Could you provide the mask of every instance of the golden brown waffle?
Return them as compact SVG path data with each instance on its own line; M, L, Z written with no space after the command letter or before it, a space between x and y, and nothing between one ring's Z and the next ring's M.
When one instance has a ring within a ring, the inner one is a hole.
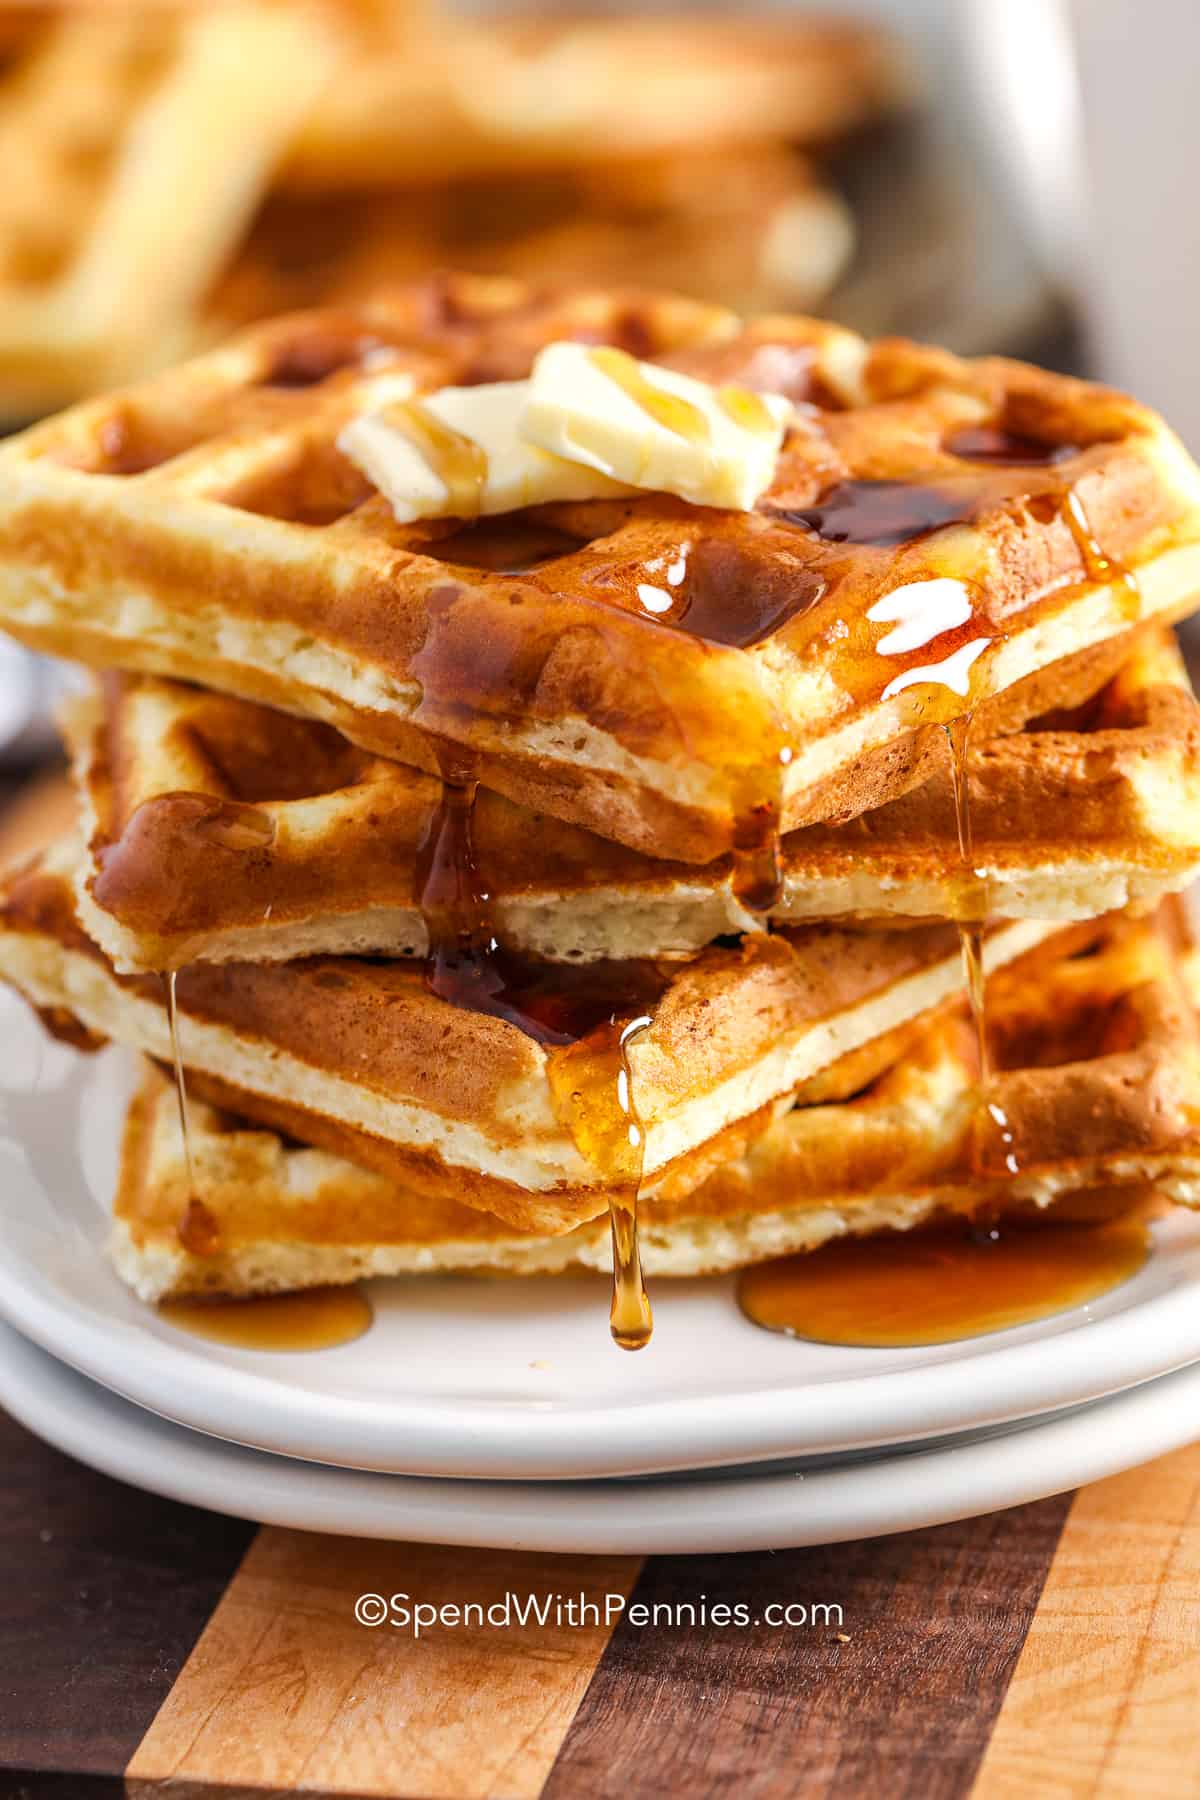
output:
M828 139L860 126L909 98L912 81L895 48L875 29L823 21L785 21L782 16L726 20L690 14L686 18L500 19L481 24L434 19L425 31L384 19L367 23L338 76L320 95L294 145L286 176L296 185L336 189L363 183L387 186L608 163L615 158L776 138L799 142Z
M437 817L441 787L432 777L356 749L328 726L158 678L111 674L69 715L87 844L77 899L84 928L122 970L160 970L199 960L283 960L313 953L426 955L429 943L420 910L421 856ZM1022 732L976 745L969 758L974 868L981 873L993 917L1085 919L1132 904L1144 910L1200 873L1200 717L1171 634L1151 628L1116 677L1082 708L1034 721ZM699 868L660 862L482 791L475 808L475 850L496 928L510 947L558 961L692 954L717 937L756 926L733 895L729 859ZM944 765L929 783L842 826L804 828L785 839L778 920L940 918L956 904L961 862L949 769Z
M45 410L178 354L189 338L193 309L234 248L266 187L271 172L328 69L329 42L306 9L240 2L206 9L110 6L70 9L0 79L0 158L9 174L0 197L0 415L9 421Z
M1119 923L1098 928L1073 958L1041 953L992 979L988 1004L1001 1061L990 1101L1006 1118L1013 1141L973 1144L977 1114L973 1038L962 1011L952 1010L900 1034L888 1065L850 1099L794 1107L674 1206L650 1200L641 1210L642 1261L652 1276L696 1276L814 1247L835 1237L910 1228L937 1220L1070 1206L1070 1197L1102 1189L1109 1201L1131 1200L1146 1183L1184 1204L1200 1205L1200 1045L1193 1008L1200 1003L1200 972L1176 963L1174 933L1163 925ZM326 1153L287 1145L278 1136L205 1106L193 1107L191 1131L198 1183L218 1227L219 1249L203 1258L181 1246L177 1226L190 1197L173 1094L165 1077L151 1069L133 1102L126 1128L111 1250L121 1275L148 1301L174 1294L268 1292L375 1275L463 1270L524 1274L611 1266L608 1228L595 1221L556 1238L523 1233L448 1199L436 1200ZM1016 1153L1018 1174L1000 1173L1000 1157Z
M196 964L178 973L179 1038L190 1091L308 1142L341 1152L431 1192L491 1210L522 1229L562 1231L602 1211L613 1188L613 1150L628 1139L628 1116L615 1110L621 1064L614 1051L621 1028L636 1018L646 1023L627 1043L626 1064L645 1141L645 1192L686 1192L718 1161L733 1155L803 1083L848 1061L847 1079L862 1079L854 1054L960 991L962 976L955 930L939 925L870 934L827 929L749 938L738 948L710 947L688 964L625 963L527 973L515 995L525 1027L435 998L419 965L317 957L286 964ZM73 907L74 852L68 848L12 876L0 894L0 972L38 1009L166 1061L170 1053L164 982L153 976L119 976L78 926ZM998 928L986 947L993 967L1044 941L1056 927L1027 921Z
M780 145L761 145L720 152L694 152L507 179L316 194L273 193L203 307L200 340L215 341L240 325L301 307L360 300L386 286L416 279L435 266L538 279L549 269L563 282L673 288L748 312L813 306L825 298L850 257L854 234L849 210L802 158Z
M555 294L465 277L406 291L372 305L278 321L154 382L72 410L0 448L0 621L26 642L86 661L167 673L328 720L361 746L431 769L438 736L469 753L487 787L652 854L696 862L802 824L852 816L913 786L929 772L947 721L971 712L985 737L1096 690L1126 653L1121 640L1138 620L1182 617L1200 584L1200 473L1155 414L1112 392L1001 360L972 363L896 340L870 346L847 331L801 319L765 320L737 337L731 315L692 303L637 295ZM446 520L403 528L334 447L340 427L407 373L424 386L518 374L541 343L565 337L609 340L681 361L698 374L790 391L799 405L773 484L753 514L718 512L660 496L550 507L465 528ZM637 589L665 556L685 563L672 613L646 614ZM952 625L937 615L949 587Z

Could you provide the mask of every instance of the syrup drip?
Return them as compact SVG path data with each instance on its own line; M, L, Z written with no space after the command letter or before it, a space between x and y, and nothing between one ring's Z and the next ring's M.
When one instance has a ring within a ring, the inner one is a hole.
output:
M1072 444L1052 444L1015 434L993 424L964 427L946 437L943 447L951 454L966 460L992 465L1022 467L1053 466L1077 454L1080 447ZM1124 613L1132 623L1142 615L1142 596L1136 573L1104 550L1094 532L1078 492L1068 480L1056 491L1060 515L1071 533L1090 582L1121 587L1125 595Z
M783 863L778 802L765 800L751 795L747 806L735 815L731 882L732 892L739 903L749 911L765 915L779 903L783 885Z
M388 425L393 426L408 438L447 491L446 511L452 516L473 520L480 514L489 470L488 458L483 449L471 439L447 426L426 405L414 400L397 402L386 408L383 415Z
M623 1350L639 1350L649 1342L654 1324L642 1274L637 1223L638 1200L643 1168L645 1133L635 1107L630 1049L652 1020L646 1014L622 1024L613 1019L591 1036L565 1048L550 1064L550 1083L558 1114L589 1161L606 1175L610 1193L609 1209L613 1259L613 1288L609 1326L614 1340Z
M769 438L775 436L779 429L778 423L765 403L761 395L751 390L734 385L723 385L716 390L717 403L734 425L750 435Z
M622 1349L641 1349L651 1338L652 1318L642 1276L637 1229L638 1194L642 1177L645 1135L634 1101L630 1046L651 1021L644 1009L662 990L664 981L654 964L608 962L582 969L523 961L499 943L489 919L489 895L482 878L473 842L473 812L477 781L459 756L442 746L442 795L422 848L417 877L419 902L430 939L426 984L442 1001L512 1023L550 1051L546 1069L557 1114L584 1156L603 1177L609 1191L614 1273L610 1326L614 1340Z
M915 1232L841 1241L744 1271L739 1284L739 1303L746 1316L760 1327L823 1343L867 1347L895 1348L944 1343L1026 1324L1098 1299L1135 1274L1145 1261L1149 1247L1144 1217L1134 1212L1096 1224L1013 1222L991 1230Z
M974 850L967 763L972 714L968 712L944 727L949 748L960 867L959 878L953 894L953 913L959 936L966 993L977 1043L980 1090L987 1090L990 1063L986 1027L983 955L983 928L987 913L987 886L974 867Z
M969 713L945 727L950 750L951 773L961 871L954 896L954 922L958 931L964 974L964 985L975 1038L978 1065L977 1102L971 1139L972 1164L977 1174L991 1173L997 1159L1006 1174L1017 1175L1021 1169L1015 1150L1015 1137L1006 1114L992 1094L992 1070L986 1018L986 983L983 958L984 929L988 912L987 880L974 868L974 847L968 783L968 748L972 717ZM994 1157L991 1140L999 1146L999 1158Z
M1140 618L1142 610L1142 596L1139 581L1134 571L1105 552L1094 534L1082 502L1074 489L1068 489L1061 499L1061 515L1070 530L1089 579L1098 584L1107 584L1121 589L1123 594L1122 613L1131 624Z
M238 1348L270 1352L301 1352L327 1349L350 1342L366 1333L374 1319L371 1304L363 1294L354 1287L322 1287L301 1292L242 1299L183 1299L166 1301L159 1306L159 1315L172 1326L208 1340Z
M710 424L703 411L690 401L649 381L643 376L636 360L625 351L609 347L599 347L589 351L589 359L596 368L611 380L653 421L671 433L693 443L707 443L711 436Z
M221 1246L220 1228L210 1209L199 1196L192 1152L186 1084L180 1044L176 990L177 972L173 970L162 978L165 988L176 1100L189 1194L188 1201L177 1227L177 1234L181 1245L190 1255L205 1258L218 1254Z

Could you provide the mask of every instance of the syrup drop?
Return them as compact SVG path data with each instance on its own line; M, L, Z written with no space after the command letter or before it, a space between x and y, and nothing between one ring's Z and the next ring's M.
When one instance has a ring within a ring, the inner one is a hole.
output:
M194 1192L190 1197L177 1227L177 1236L182 1248L191 1255L202 1258L213 1257L219 1253L222 1241L219 1225L211 1210Z

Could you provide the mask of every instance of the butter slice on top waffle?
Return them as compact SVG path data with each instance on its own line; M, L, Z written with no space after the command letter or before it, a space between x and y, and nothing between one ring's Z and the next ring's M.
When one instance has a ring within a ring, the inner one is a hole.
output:
M0 415L10 422L46 410L180 352L192 336L192 312L231 254L262 197L276 165L328 73L331 42L312 9L239 2L213 8L127 7L70 8L0 81L0 159L11 174L0 194Z
M315 953L425 956L430 948L419 905L421 857L441 800L436 779L357 749L326 725L156 677L109 674L90 697L73 702L68 722L87 843L76 894L80 920L120 970L154 970L198 960L282 960ZM968 760L976 867L994 918L1081 919L1132 905L1144 910L1200 873L1200 717L1171 634L1153 627L1137 640L1120 672L1083 706L1047 713L1020 732L974 744ZM561 962L692 954L717 937L756 926L733 894L729 858L699 867L654 860L481 789L473 818L475 851L500 937L518 950ZM952 904L960 861L948 756L932 778L908 794L842 825L804 827L785 838L777 921L939 919Z
M988 1005L1000 1054L994 1094L1020 1147L1020 1174L1013 1179L991 1169L986 1141L978 1162L971 1147L976 1095L973 1035L961 1008L951 1008L896 1035L889 1059L854 1096L795 1106L676 1203L650 1199L641 1210L642 1257L655 1277L704 1274L819 1245L839 1236L905 1230L933 1221L1053 1207L1070 1213L1076 1195L1132 1203L1146 1183L1184 1204L1200 1205L1200 1040L1194 1008L1200 1003L1200 972L1175 958L1179 941L1165 916L1161 924L1118 921L1097 926L1071 957L1047 949L991 979ZM177 1227L189 1195L173 1093L164 1075L148 1068L127 1119L111 1249L120 1274L148 1301L186 1294L274 1292L368 1276L463 1271L527 1274L610 1267L609 1232L600 1220L555 1237L524 1232L448 1198L437 1199L319 1150L298 1147L213 1107L193 1105L191 1139L200 1184L219 1227L220 1249L210 1257L192 1256L180 1242Z
M688 963L629 962L545 970L522 986L520 1024L448 1003L428 991L422 965L321 956L290 963L193 964L178 974L179 1035L189 1092L434 1193L487 1209L520 1228L559 1232L601 1212L613 1188L605 1133L627 1134L628 1120L616 1108L615 1032L633 1018L646 1021L625 1051L644 1139L644 1194L686 1192L716 1163L736 1153L802 1085L820 1077L831 1082L898 1027L959 993L962 979L957 933L948 925L871 932L816 927L748 938L738 947L710 946ZM120 976L79 927L73 905L75 851L70 845L10 876L0 892L0 974L42 1011L166 1061L171 1055L163 984L155 975ZM995 929L984 949L992 968L1038 945L1058 928L1045 922L1022 921Z
M1182 617L1200 585L1200 473L1154 413L1100 388L1001 361L970 363L899 341L869 344L810 320L766 320L740 334L721 311L653 296L560 294L462 277L369 305L275 322L157 380L65 414L0 447L0 623L28 642L78 659L187 678L330 722L362 747L433 770L435 738L468 755L486 787L653 855L697 863L782 828L855 815L904 791L928 774L947 720L972 712L984 736L1046 709L1037 685L1052 664L1101 655L1141 620ZM696 378L782 392L797 405L772 484L751 513L721 512L653 494L553 506L473 525L447 519L402 526L335 446L348 418L373 409L384 364L424 389L523 376L542 345L572 339L670 359ZM649 583L669 597L649 612L638 594Z

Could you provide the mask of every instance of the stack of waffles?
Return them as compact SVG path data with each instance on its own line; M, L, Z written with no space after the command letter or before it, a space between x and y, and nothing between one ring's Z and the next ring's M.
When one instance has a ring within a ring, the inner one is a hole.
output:
M617 1341L637 1345L650 1330L640 1271L690 1276L936 1220L1166 1196L1200 1200L1200 968L1179 893L1200 869L1200 722L1171 629L1200 590L1200 474L1157 416L1119 394L1005 361L974 361L791 317L744 322L712 306L646 293L551 291L465 276L428 282L359 307L280 318L154 380L71 409L0 448L0 621L19 639L99 671L67 719L79 805L78 833L7 877L0 903L0 970L61 1034L128 1045L149 1059L128 1119L112 1243L118 1270L143 1297L261 1293L403 1271L614 1269ZM431 427L442 392L522 380L547 346L581 356L686 434L660 396L685 375L743 418L769 406L783 437L766 490L741 510L642 488L478 513L493 470L464 488L451 463L479 445ZM406 522L347 452L355 425L392 409L441 475L439 514Z
M893 52L868 30L820 23L645 20L471 25L415 15L411 0L237 0L204 8L165 0L120 0L120 4L30 11L0 68L0 140L11 177L0 200L0 419L19 422L161 366L249 321L287 308L348 299L443 264L517 274L553 268L569 280L679 283L738 303L811 305L828 291L851 251L850 217L798 147L845 133L897 103L907 84Z

